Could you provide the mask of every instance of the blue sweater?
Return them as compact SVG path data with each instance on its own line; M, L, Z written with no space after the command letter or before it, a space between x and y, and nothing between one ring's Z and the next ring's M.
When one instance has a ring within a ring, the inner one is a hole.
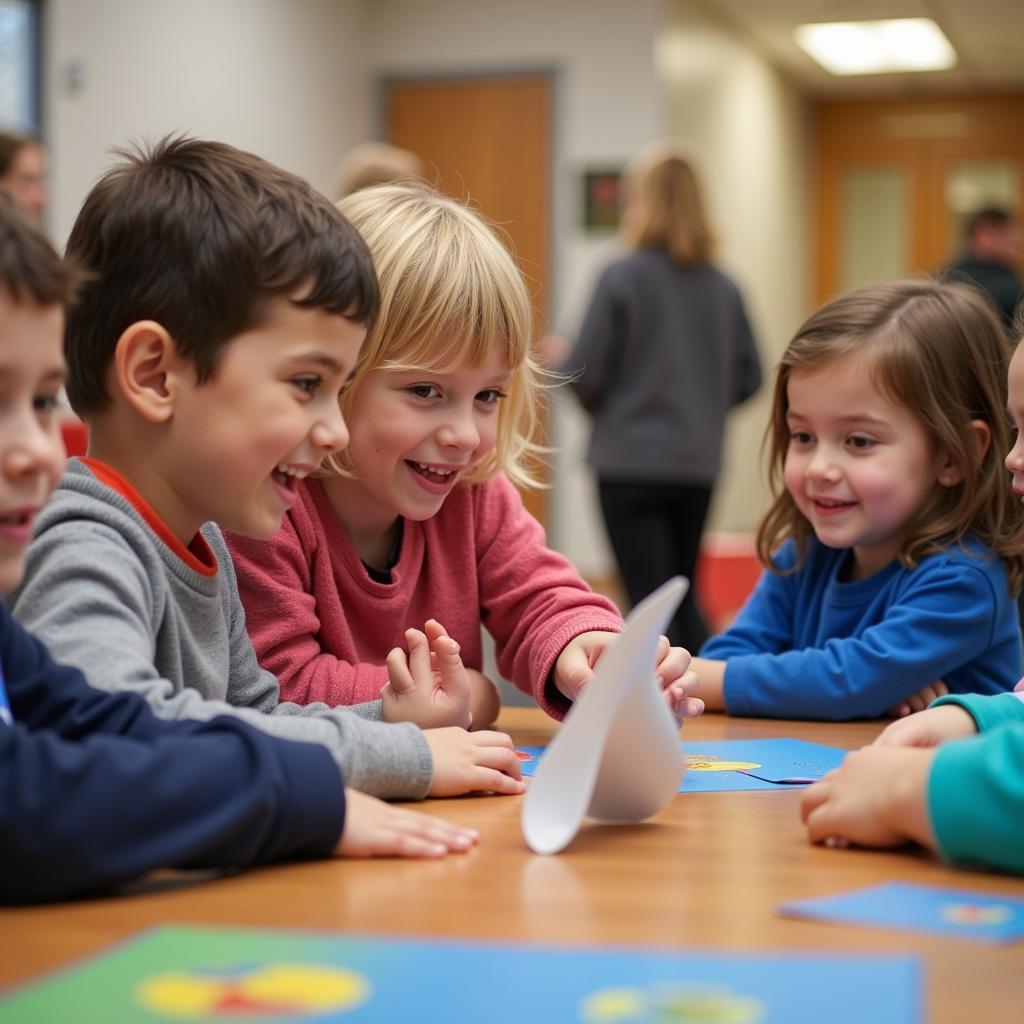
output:
M289 857L324 855L338 842L344 819L344 791L340 773L329 753L320 746L269 737L238 720L222 717L203 722L168 722L155 718L142 698L131 694L108 695L89 687L78 670L55 664L43 646L12 620L6 607L0 611L0 902L15 903L70 897L127 880L159 867L197 868L247 865Z
M840 582L839 573L850 552L826 547L812 540L803 568L787 576L765 572L732 627L703 646L701 656L726 661L723 696L730 714L834 720L876 716L927 684L942 679L952 692L994 694L1012 689L1022 671L1021 638L1017 607L1009 591L1003 563L977 542L968 542L968 551L956 546L926 558L911 572L896 561L864 581ZM794 565L795 548L791 541L781 549L777 561L783 568Z

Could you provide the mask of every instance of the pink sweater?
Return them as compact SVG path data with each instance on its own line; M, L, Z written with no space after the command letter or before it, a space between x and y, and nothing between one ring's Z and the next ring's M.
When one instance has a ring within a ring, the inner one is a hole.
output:
M455 488L436 516L424 522L405 521L399 560L392 570L392 583L372 581L345 533L318 481L311 479L299 484L300 498L270 542L227 534L250 633L261 666L279 677L282 700L347 705L377 699L387 676L384 659L390 648L405 646L404 630L436 617L459 643L466 667L483 669L480 625L485 626L495 640L499 672L559 720L570 705L549 679L556 658L571 639L587 630L621 631L622 620L613 603L590 590L567 559L545 547L542 526L524 509L518 492L505 477L497 477L485 483Z

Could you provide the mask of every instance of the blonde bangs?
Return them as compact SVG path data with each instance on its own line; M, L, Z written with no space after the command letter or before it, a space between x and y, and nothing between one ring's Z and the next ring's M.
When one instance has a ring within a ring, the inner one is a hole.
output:
M464 480L476 483L502 471L522 487L536 484L526 464L545 450L535 440L539 431L538 401L543 372L531 354L532 308L525 282L508 249L479 215L468 207L425 186L404 184L370 187L344 199L337 205L368 243L378 275L381 301L379 317L364 345L352 379L342 399L342 412L349 414L361 384L372 371L430 370L442 372L458 367L480 368L498 360L509 367L511 383L500 407L496 447ZM350 476L343 451L329 460L329 469Z

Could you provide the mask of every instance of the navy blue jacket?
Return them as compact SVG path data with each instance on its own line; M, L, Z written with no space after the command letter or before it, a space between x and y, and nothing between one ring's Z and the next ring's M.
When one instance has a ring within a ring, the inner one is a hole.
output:
M10 725L0 703L0 902L17 903L70 897L129 880L155 868L205 868L249 865L294 857L321 856L331 851L341 834L345 810L343 783L337 766L325 747L273 738L236 719L223 717L203 722L167 722L154 717L141 697L125 693L109 695L89 687L79 670L55 664L43 646L12 620L6 608L0 606L0 666L13 720Z

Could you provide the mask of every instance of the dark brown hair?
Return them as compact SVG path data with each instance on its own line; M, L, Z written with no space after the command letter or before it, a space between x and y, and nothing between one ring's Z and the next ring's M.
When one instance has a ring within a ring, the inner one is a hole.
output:
M1012 224L1014 217L1009 209L999 206L986 206L974 212L968 219L966 225L966 238L971 239L977 231L983 228L1005 228Z
M105 375L121 333L136 320L156 320L171 334L179 351L194 363L199 383L210 378L231 338L259 323L272 300L303 293L297 305L322 308L370 326L378 310L378 287L366 244L339 211L305 181L255 156L221 143L169 137L152 146L117 152L121 160L92 188L72 229L66 250L91 276L68 320L65 338L69 401L81 417L107 407Z
M32 301L43 307L58 305L66 307L72 303L79 280L79 274L56 253L38 226L9 195L0 190L0 289L6 291L13 301L20 303Z
M937 450L947 451L963 479L956 486L939 488L908 531L897 555L903 565L912 569L921 559L973 535L1004 559L1012 592L1018 592L1024 575L1024 517L1004 478L1003 455L1010 448L1009 428L1005 411L1007 366L1011 352L1004 330L985 299L971 286L927 280L911 280L871 285L839 296L814 313L798 330L776 369L771 419L765 440L774 501L759 529L757 541L759 555L768 568L779 571L773 557L784 540L795 540L799 568L814 531L783 484L783 470L789 442L787 386L792 373L855 353L869 356L875 383L892 400L915 412ZM980 461L970 424L973 419L985 422L992 436Z

